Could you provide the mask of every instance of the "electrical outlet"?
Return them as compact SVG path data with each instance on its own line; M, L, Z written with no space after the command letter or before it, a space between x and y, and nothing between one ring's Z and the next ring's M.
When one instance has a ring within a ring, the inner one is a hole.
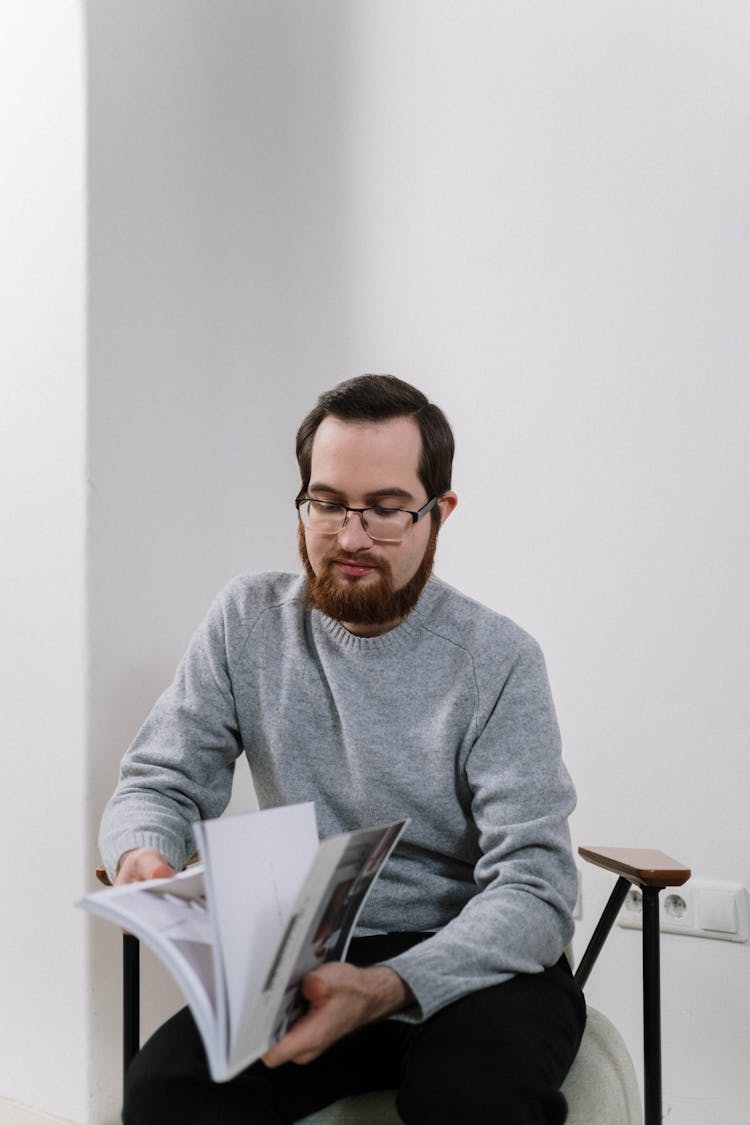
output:
M666 888L659 896L659 914L661 931L735 942L747 942L750 931L750 906L746 889L737 883L692 879L679 888ZM642 928L642 897L640 889L633 886L629 891L618 917L618 925L627 928Z

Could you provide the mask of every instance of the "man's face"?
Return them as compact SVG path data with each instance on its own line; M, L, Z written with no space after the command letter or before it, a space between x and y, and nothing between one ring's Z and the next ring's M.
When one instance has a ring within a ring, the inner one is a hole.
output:
M373 542L366 533L359 516L351 513L345 527L335 537L300 528L300 552L310 578L310 599L320 610L342 621L354 634L371 635L384 632L404 617L414 605L431 571L437 530L429 514L407 530L402 543ZM417 425L411 417L400 417L377 423L352 423L330 416L322 421L313 440L308 496L363 509L374 504L417 511L430 499L418 475L422 439ZM455 494L449 492L438 504L442 522L456 504Z

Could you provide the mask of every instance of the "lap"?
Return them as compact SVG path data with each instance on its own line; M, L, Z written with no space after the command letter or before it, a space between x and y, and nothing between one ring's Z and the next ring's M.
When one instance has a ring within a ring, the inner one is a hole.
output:
M257 1062L228 1083L214 1084L210 1078L200 1038L187 1008L158 1030L132 1063L123 1120L126 1125L147 1125L221 1120L226 1125L286 1125L346 1095L382 1088L399 1088L398 1107L405 1122L436 1124L464 1119L531 1123L564 1121L565 1109L559 1090L577 1050L585 1019L582 998L566 967L556 966L539 975L515 977L505 983L461 998L418 1026L392 1019L363 1028L337 1043L319 1059L305 1066L290 1064L272 1071ZM354 947L352 959L362 964L384 956L376 939ZM504 1107L533 1101L534 1110L497 1109L502 1098Z
M241 1125L287 1125L344 1096L369 1090L397 1086L400 1076L398 1061L402 1052L399 1042L407 1031L388 1020L361 1030L340 1041L313 1063L303 1066L291 1063L271 1070L261 1062L254 1063L228 1082L212 1082L200 1036L189 1009L184 1008L158 1029L137 1055L128 1071L123 1125L183 1125L188 1121L197 1125Z
M406 1122L418 1122L501 1121L506 1125L564 1122L567 1108L559 1091L578 1049L585 1024L585 1002L566 964L561 963L540 974L517 976L502 984L470 994L443 1009L413 1031L397 1104Z

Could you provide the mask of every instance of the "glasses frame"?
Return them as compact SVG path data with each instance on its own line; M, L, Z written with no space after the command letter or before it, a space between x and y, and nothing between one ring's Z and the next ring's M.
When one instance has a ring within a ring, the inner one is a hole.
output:
M344 517L340 526L336 531L324 532L313 529L314 533L329 536L337 536L348 523L350 513L355 513L360 516L363 529L370 539L374 542L382 542L401 543L404 539L385 539L373 537L368 528L365 518L365 513L379 507L386 507L381 505L371 505L365 508L351 507L342 503L312 498L306 495L298 495L294 502L300 520L307 529L300 511L301 504L312 502L324 504L344 510ZM439 497L432 497L417 511L400 508L387 507L389 511L398 512L409 515L412 522L410 526L412 527L434 508L438 501ZM410 528L408 525L404 532L404 536Z

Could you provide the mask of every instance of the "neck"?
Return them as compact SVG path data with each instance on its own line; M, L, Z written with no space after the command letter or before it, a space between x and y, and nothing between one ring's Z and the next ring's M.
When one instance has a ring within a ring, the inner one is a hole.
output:
M398 626L406 617L400 616L387 623L371 624L361 624L342 621L339 623L350 633L359 637L373 637L385 634Z

